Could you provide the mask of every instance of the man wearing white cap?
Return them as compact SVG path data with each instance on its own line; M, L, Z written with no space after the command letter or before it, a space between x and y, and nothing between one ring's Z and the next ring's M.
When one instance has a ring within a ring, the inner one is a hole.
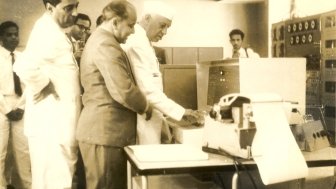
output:
M159 63L152 45L151 42L156 42L162 39L171 25L174 11L172 8L160 1L147 1L144 5L144 13L139 23L135 25L135 34L130 35L123 47L129 58L135 75L136 81L141 91L146 95L147 99L153 107L152 118L147 121L144 116L137 114L137 128L138 144L157 144L161 143L161 131L163 120L163 114L176 120L186 119L193 120L198 120L200 116L198 112L193 110L184 108L167 97L163 92L162 77L159 68Z

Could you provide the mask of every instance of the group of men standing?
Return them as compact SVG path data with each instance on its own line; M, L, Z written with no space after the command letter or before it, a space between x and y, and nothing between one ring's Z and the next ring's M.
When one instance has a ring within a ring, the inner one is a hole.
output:
M14 155L20 181L24 184L21 188L46 189L60 189L71 188L79 149L84 163L87 189L111 188L122 189L127 187L126 174L126 158L123 147L136 144L161 144L161 129L164 115L177 120L202 121L203 115L198 111L184 108L163 94L162 78L159 68L159 64L152 43L161 40L166 33L172 22L174 10L161 2L155 1L145 4L144 13L137 24L136 8L126 0L113 0L104 7L102 14L103 21L90 36L85 45L84 50L77 53L74 41L82 40L70 33L77 32L75 27L67 36L66 31L80 18L84 20L76 27L87 29L91 26L91 21L87 22L85 18L77 14L78 0L43 0L46 11L35 23L24 52L20 55L14 50L18 44L18 33L19 29L14 22L5 28L2 23L1 34L4 47L0 47L1 70L6 70L6 74L0 74L0 189L4 189L7 184L4 168L9 135L12 133ZM16 91L16 73L19 77L24 93L19 95ZM8 46L7 41L14 43ZM19 152L14 151L20 147ZM24 128L22 122L24 116Z
M29 162L31 165L31 180L23 188L46 189L71 188L77 159L78 145L82 155L85 168L87 188L126 188L126 159L123 147L129 145L136 144L137 129L148 129L139 134L139 144L160 143L161 128L163 113L177 120L186 119L198 120L202 117L199 112L181 107L165 95L162 90L162 80L157 59L151 42L160 40L166 33L171 24L172 14L168 8L155 3L150 8L146 9L144 16L137 26L136 8L125 0L112 0L102 11L103 23L92 33L80 57L80 71L74 53L74 45L66 34L66 29L74 24L77 14L78 0L43 0L46 11L36 22L31 33L26 47L23 53L15 58L15 64L12 64L12 54L17 45L13 48L7 48L3 39L3 45L6 50L6 59L11 61L8 65L8 76L5 81L9 83L10 76L18 75L25 89L24 95L15 94L14 76L6 94L2 84L0 102L9 104L7 109L1 107L1 121L8 124L7 129L21 129L25 136L19 136L28 144L26 152L28 167L23 167L22 159L15 162L26 171L30 172ZM25 100L25 110L21 109L18 103L22 95ZM24 111L24 127L15 125L23 116ZM6 151L1 156L1 168L5 167L4 162ZM1 187L6 188L6 178L1 178ZM128 43L127 39L132 33L135 38ZM18 26L13 26L16 30L16 37L18 37ZM164 10L165 14L159 14L158 9ZM24 180L25 176L19 175L20 180ZM120 45L126 43L124 51ZM5 143L8 139L0 137ZM7 145L0 144L7 150ZM4 31L11 30L8 26ZM83 85L83 95L80 89ZM1 169L1 176L5 174ZM14 153L18 160L18 154Z

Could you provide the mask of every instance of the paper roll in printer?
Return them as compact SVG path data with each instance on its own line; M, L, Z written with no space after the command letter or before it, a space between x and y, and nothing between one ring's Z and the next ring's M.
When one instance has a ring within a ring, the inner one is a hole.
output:
M234 156L248 159L253 158L257 165L263 182L265 185L287 181L305 177L308 175L308 167L291 131L286 114L287 105L279 95L271 93L256 93L252 94L229 94L221 97L218 103L214 105L210 113L205 118L203 141L203 151L216 151L220 153L224 152Z

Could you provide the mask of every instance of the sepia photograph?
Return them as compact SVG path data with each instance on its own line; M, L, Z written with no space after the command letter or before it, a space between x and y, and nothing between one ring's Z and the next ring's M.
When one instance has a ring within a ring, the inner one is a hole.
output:
M330 0L113 0L0 0L0 189L320 189L336 189L336 1Z

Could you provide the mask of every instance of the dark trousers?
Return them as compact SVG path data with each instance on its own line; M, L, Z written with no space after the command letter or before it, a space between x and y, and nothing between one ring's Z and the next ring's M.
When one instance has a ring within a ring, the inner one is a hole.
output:
M83 160L80 151L78 151L78 159L76 165L76 169L73 180L73 189L86 189L86 183L85 172Z
M84 142L79 142L79 145L83 160L85 169L86 183L87 189L127 189L127 162L126 155L122 147L114 147L83 143Z

